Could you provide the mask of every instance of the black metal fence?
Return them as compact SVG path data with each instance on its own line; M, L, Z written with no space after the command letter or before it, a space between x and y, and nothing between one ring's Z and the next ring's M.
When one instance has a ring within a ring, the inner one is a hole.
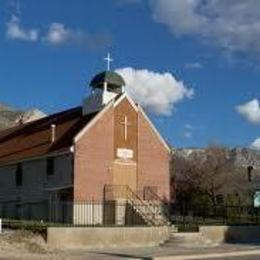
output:
M194 231L198 230L199 225L260 225L260 209L252 206L227 205L215 206L211 206L197 205L193 207L185 207L181 205L176 206L172 204L171 211L171 220L172 224L176 225L181 231Z
M32 221L49 224L57 224L81 226L137 226L142 225L142 226L150 224L160 216L164 213L164 206L157 204L136 204L132 202L130 203L126 200L96 201L92 200L90 201L45 201L30 203L16 203L12 202L4 203L0 203L0 218L11 220Z
M32 221L40 223L75 226L134 226L157 225L164 225L163 219L170 219L170 222L178 227L180 231L196 231L200 225L260 225L260 209L251 206L229 205L211 206L199 205L193 206L175 205L171 205L170 213L168 216L167 205L146 202L140 204L128 201L124 200L98 201L70 201L66 202L62 201L45 201L30 203L18 203L12 202L0 203L0 218L11 220Z

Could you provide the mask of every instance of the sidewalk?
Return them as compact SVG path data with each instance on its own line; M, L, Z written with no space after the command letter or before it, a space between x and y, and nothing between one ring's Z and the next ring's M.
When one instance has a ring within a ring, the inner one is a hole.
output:
M260 257L260 249L251 249L249 250L242 250L227 252L212 253L186 255L165 256L158 257L154 257L151 259L156 260L178 260L204 259L221 259L225 258L226 259L228 258L239 257L258 256L258 260Z
M102 250L88 251L71 251L68 255L73 259L91 259L95 260L104 259L142 259L146 260L150 259L159 260L168 260L172 259L174 260L197 259L219 259L223 258L228 259L233 257L242 256L259 256L259 257L254 259L260 259L260 251L260 246L251 245L229 244L224 244L211 247L203 247L205 246L191 248L185 247L177 247L173 248L169 247L137 248L115 249Z

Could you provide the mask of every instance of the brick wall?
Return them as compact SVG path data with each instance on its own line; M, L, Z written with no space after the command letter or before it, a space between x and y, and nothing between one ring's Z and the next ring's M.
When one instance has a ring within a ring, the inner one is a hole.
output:
M115 131L114 115L118 115L129 105L123 100L122 106L118 106L116 112L113 107L109 108L99 119L80 139L75 145L74 180L74 200L103 200L104 184L113 184L113 164L115 153L115 148L120 144L114 139L119 137L119 132ZM130 144L136 144L138 148L136 152L137 156L137 190L140 191L146 186L154 186L158 187L158 193L164 200L169 200L169 179L169 160L170 156L169 152L155 133L140 110L138 113L138 132L137 137L131 134L131 129L129 132ZM120 143L121 146L135 150L135 147L130 145ZM133 116L130 122L134 122ZM130 112L126 110L127 114Z
M81 137L75 145L74 177L74 200L103 200L103 193L104 185L109 183L111 178L111 165L113 160L114 152L113 148L114 140L113 136L114 134L113 109L111 106L103 115L87 132Z
M138 189L141 190L146 186L154 186L158 187L158 194L164 199L168 201L170 192L170 187L169 180L170 182L169 163L170 156L169 152L160 140L153 130L144 116L140 110L138 116L138 177L137 181L138 183Z

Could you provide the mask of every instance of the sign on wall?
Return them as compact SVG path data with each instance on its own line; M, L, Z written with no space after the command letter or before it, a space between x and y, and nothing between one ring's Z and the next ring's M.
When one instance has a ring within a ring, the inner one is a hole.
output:
M254 198L254 207L260 207L260 191L255 191Z
M134 157L134 153L133 150L124 148L118 148L117 151L117 157L123 159L131 159Z

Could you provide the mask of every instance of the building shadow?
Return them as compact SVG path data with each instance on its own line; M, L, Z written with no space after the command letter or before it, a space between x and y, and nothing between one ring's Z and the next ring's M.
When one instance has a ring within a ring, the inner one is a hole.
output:
M109 252L101 252L93 251L91 252L99 255L104 255L117 257L130 259L132 259L130 258L135 259L150 260L154 259L152 258L154 257L147 257L141 256L130 254L117 253Z
M224 234L224 243L237 244L253 245L260 246L260 225L240 225L238 226L228 226L227 229Z

